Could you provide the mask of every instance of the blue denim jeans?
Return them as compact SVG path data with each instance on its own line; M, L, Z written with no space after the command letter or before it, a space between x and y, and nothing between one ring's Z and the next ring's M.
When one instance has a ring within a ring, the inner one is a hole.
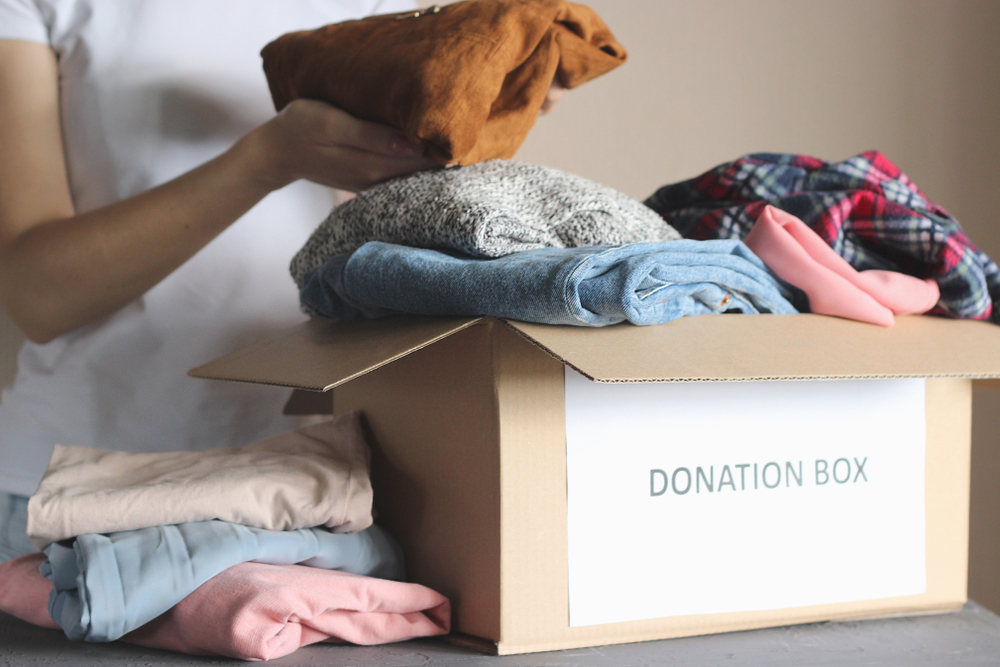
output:
M642 326L667 322L689 315L726 312L787 314L798 312L793 300L805 311L808 305L800 291L781 283L742 242L734 240L699 241L683 240L622 245L532 249L493 259L474 259L463 255L377 242L369 242L350 255L337 255L306 276L299 296L303 305L314 314L336 318L369 318L404 313L434 315L486 315L532 322L601 327L626 320Z
M0 562L37 551L28 539L26 534L27 518L27 497L0 492Z

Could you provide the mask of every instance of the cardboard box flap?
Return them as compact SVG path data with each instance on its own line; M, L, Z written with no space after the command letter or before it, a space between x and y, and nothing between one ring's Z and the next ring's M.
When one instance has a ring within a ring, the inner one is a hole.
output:
M642 327L624 324L600 328L561 327L510 321L506 323L541 348L589 378L601 382L798 379L815 378L936 377L1000 378L1000 326L988 322L962 321L925 316L897 317L895 326L888 328L832 317L808 314L804 315L711 315L687 317L665 325Z
M285 386L314 391L326 391L476 323L482 318L400 316L373 320L334 320L317 318L297 326L277 337L254 344L191 370L188 374L194 377L249 382Z

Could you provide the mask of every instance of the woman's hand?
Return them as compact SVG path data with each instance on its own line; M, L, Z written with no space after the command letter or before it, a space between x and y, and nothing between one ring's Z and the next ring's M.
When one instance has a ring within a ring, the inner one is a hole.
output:
M300 178L354 193L385 180L440 166L435 162L422 156L422 150L408 141L400 132L387 126L360 120L339 109L318 101L299 99L290 103L275 118L248 134L234 149L245 151L257 177L270 188L276 189Z

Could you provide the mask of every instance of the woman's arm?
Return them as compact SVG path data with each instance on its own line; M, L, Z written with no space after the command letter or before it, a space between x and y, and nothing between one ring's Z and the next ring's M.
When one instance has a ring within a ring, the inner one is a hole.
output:
M273 119L246 135L226 153L169 182L134 197L79 215L74 212L68 185L59 114L58 69L52 49L36 42L0 40L0 304L28 338L41 343L115 312L153 287L272 191L301 178L354 191L386 179L435 166L391 128L358 120L321 102L295 101Z

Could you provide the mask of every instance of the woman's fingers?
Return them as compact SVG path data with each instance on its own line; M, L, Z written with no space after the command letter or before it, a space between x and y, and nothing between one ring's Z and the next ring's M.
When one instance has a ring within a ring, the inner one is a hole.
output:
M320 174L309 180L351 192L357 192L380 182L394 178L433 168L440 168L440 164L425 158L412 158L392 157L347 146L342 146L332 150L336 155L331 157L330 163L347 163L351 165L350 170L340 171L331 170Z
M309 100L296 100L291 103L274 119L258 129L261 137L263 173L266 180L280 185L301 178L341 189L356 191L387 179L438 166L436 162L422 156L422 149L408 141L398 130L381 124L360 120L341 110L321 102Z
M324 144L348 146L373 153L392 156L416 157L422 155L422 149L411 142L398 130L382 124L361 120L340 109L324 103L310 100L297 100L294 104L302 105L304 113L315 114L321 118L319 125L324 135L322 139Z

